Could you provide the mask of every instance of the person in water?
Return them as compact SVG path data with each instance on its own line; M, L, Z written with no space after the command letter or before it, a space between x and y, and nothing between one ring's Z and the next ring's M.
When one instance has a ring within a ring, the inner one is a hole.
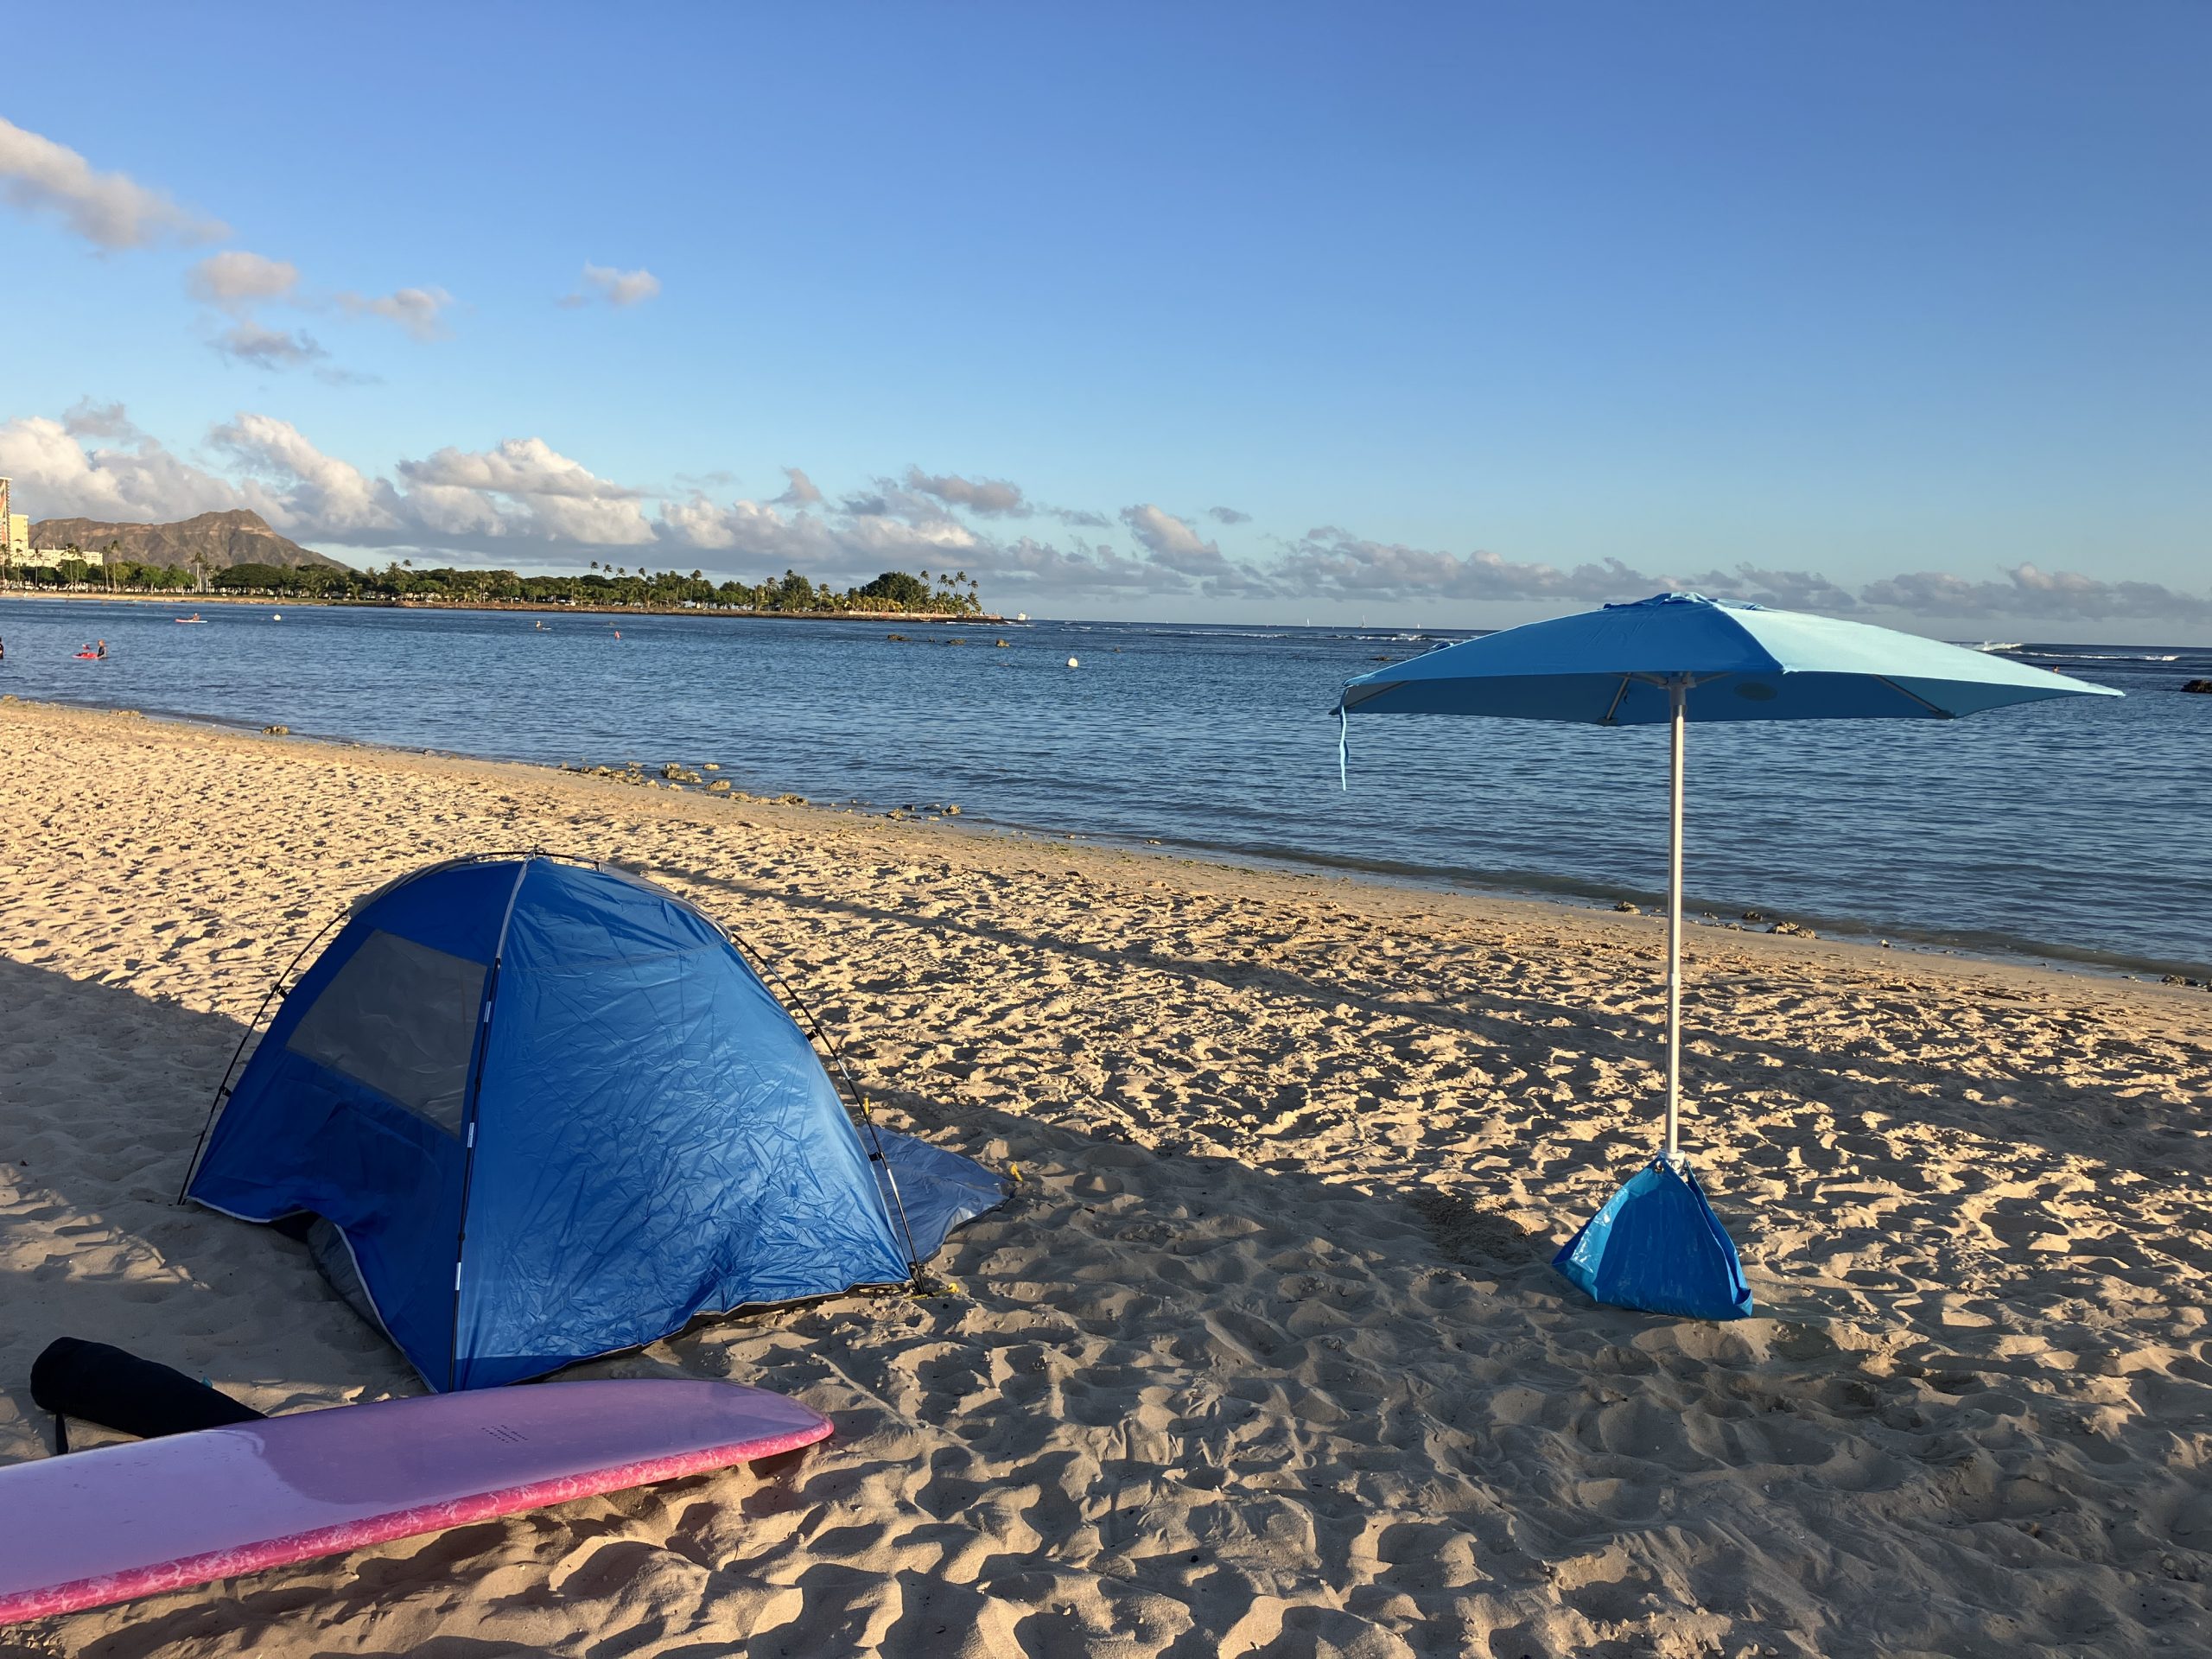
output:
M96 658L99 659L105 659L108 654L105 639L101 639L97 642L95 654Z

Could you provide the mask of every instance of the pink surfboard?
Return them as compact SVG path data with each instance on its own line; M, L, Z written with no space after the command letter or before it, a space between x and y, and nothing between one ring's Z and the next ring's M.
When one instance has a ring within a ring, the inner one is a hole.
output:
M829 1436L831 1423L805 1405L763 1390L705 1380L580 1380L410 1398L301 1413L261 1421L92 1449L0 1469L0 1624L124 1600L603 1492L701 1472L794 1450Z

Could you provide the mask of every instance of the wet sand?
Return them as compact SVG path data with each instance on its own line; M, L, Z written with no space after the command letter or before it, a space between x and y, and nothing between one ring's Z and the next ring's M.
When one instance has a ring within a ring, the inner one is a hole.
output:
M626 1654L1603 1656L2168 1654L2212 1649L2212 1376L2205 1325L2212 997L2200 991L1748 933L1691 931L1685 1141L1746 1259L1758 1317L1719 1326L1596 1308L1549 1270L1550 1252L1649 1152L1660 1094L1657 921L1222 866L564 774L8 703L0 728L0 1462L45 1455L50 1430L26 1389L31 1356L59 1333L118 1342L281 1411L414 1391L411 1374L281 1236L171 1202L223 1065L276 974L354 895L436 856L526 845L620 860L703 904L769 954L834 1030L892 1121L1022 1174L1014 1199L947 1246L956 1295L861 1297L708 1325L582 1374L721 1376L793 1393L834 1417L834 1440L776 1465L618 1495L0 1633L0 1654Z

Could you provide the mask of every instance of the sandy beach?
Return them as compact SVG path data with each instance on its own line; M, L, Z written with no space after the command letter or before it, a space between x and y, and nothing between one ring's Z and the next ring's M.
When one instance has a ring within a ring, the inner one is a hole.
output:
M1686 1143L1745 1259L1758 1317L1707 1325L1594 1306L1549 1268L1550 1253L1649 1153L1659 1103L1662 927L1656 919L1224 866L523 767L330 745L9 702L0 722L0 1463L48 1455L52 1426L28 1396L30 1358L59 1334L117 1342L281 1413L416 1391L412 1373L283 1236L172 1202L218 1078L273 978L350 899L438 856L527 846L617 860L698 901L755 943L809 999L893 1122L1021 1176L1013 1199L946 1247L951 1295L861 1297L706 1325L582 1375L721 1376L793 1394L834 1418L835 1438L794 1457L0 1632L0 1653L131 1655L1011 1655L1951 1656L2212 1651L2211 995L2198 990L1710 928L1689 932Z

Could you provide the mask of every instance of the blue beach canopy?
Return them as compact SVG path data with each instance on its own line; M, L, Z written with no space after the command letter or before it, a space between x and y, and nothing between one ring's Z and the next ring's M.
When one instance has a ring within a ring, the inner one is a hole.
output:
M471 860L421 870L367 899L288 996L216 1119L187 1193L203 1205L256 1223L317 1217L308 1239L334 1281L383 1327L433 1389L507 1383L672 1333L696 1314L908 1281L954 1226L1001 1201L999 1179L967 1159L885 1129L862 1136L808 1039L720 926L672 894L620 871L535 856Z
M2117 696L2122 693L1993 654L1859 623L1678 593L1502 631L1372 671L1344 685L1341 707L1351 711L1452 714L1613 725L1662 724L1672 718L1671 685L1684 683L1686 716L1694 721L1871 718L1954 718L2012 703L2080 695Z
M1684 727L1688 722L1815 719L1954 718L2009 704L2074 696L2120 696L2120 692L1987 653L1867 625L1678 593L1502 631L1376 670L1348 681L1338 697L1340 769L1351 712L1460 715L1610 725L1671 724L1666 1114L1662 1151L1558 1253L1554 1265L1595 1299L1621 1306L1715 1319L1747 1315L1751 1306L1736 1251L1679 1150L1681 935Z

